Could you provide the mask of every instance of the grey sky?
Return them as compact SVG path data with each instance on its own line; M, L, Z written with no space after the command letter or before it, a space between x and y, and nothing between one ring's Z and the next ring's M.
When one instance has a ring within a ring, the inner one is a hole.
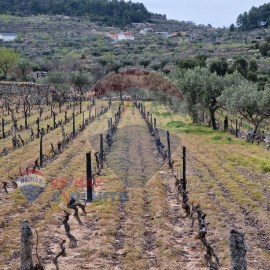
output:
M135 2L143 2L149 11L157 13L166 14L168 19L176 19L182 21L192 21L198 24L210 24L217 27L228 26L232 23L235 23L236 19L239 14L249 10L253 6L257 7L261 5L270 1L264 0L136 0L132 0Z

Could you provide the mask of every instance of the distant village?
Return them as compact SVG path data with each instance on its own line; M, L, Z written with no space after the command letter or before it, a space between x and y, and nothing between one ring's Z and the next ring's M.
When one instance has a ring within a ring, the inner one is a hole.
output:
M153 28L151 27L146 27L138 31L140 35L144 36L145 35L150 34L154 34L158 36L166 37L170 38L175 37L190 37L190 34L187 32L182 32L184 31L170 33L168 32L161 32L163 31L158 32L154 32ZM130 41L134 41L135 39L135 38L134 34L128 31L124 32L116 33L111 33L107 34L107 38L108 36L113 42L124 41L122 40ZM134 22L133 26L136 26L138 29L141 25L142 28L144 25L145 24L135 24Z

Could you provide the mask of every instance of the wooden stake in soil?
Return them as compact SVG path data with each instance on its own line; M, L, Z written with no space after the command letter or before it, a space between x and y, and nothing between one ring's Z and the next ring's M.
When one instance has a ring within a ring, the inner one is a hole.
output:
M103 145L103 134L100 134L100 169L103 169L104 152Z
M33 244L33 234L30 226L28 221L27 220L23 220L25 221L22 221L21 230L21 241L20 245L21 261L21 265L20 269L23 270L29 270L34 269L33 262L32 254Z
M167 131L167 137L168 151L168 160L169 168L172 168L171 152L171 148L170 135L169 131Z
M76 133L75 126L75 114L73 111L72 115L73 121L73 136L75 136L75 131Z
M4 131L5 125L5 121L3 117L2 119L2 124L1 122L2 126L2 137L4 140L5 136L5 129Z
M93 198L92 189L92 176L91 159L91 152L87 153L86 154L86 163L87 179L87 202L92 202Z
M55 130L56 126L56 114L57 113L53 112L53 127Z
M43 166L43 133L41 133L40 136L40 168L44 167Z
M187 183L186 174L186 148L187 147L183 146L183 158L182 156L183 160L183 188L185 192L186 190Z
M67 122L67 111L65 111L65 125Z
M24 102L23 108L24 112L25 124L25 129L27 129L27 124L28 126L27 119L27 113L26 102Z
M40 130L40 118L37 118L37 123L36 121L37 125L37 138L39 138Z
M245 270L247 269L246 250L245 237L244 233L241 233L234 230L231 230L230 235L230 243L231 263L231 270Z
M235 135L237 139L238 137L238 119L236 119L236 134Z
M154 118L154 129L156 129L156 118Z

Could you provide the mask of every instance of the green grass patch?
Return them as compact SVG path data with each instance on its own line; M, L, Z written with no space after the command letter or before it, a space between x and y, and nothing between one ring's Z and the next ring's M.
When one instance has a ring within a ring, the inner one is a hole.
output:
M10 20L15 21L17 21L21 18L16 16L5 14L0 14L0 21L4 22L5 21L12 21Z
M166 125L168 128L172 128L177 130L177 132L184 133L204 134L211 134L218 133L218 131L215 131L210 128L203 125L199 125L186 123L181 121L171 121L166 124Z
M206 142L208 142L220 144L235 144L244 145L246 144L243 140L237 139L227 135L222 132L223 134L216 135L211 137L212 138L207 138Z
M164 117L168 117L172 116L172 113L168 112L154 112L151 114L158 116Z
M262 157L257 157L253 156L247 157L235 155L231 156L227 159L230 161L235 165L239 164L243 166L243 167L247 167L252 170L258 171L262 173L266 173L270 172L270 160L267 159Z

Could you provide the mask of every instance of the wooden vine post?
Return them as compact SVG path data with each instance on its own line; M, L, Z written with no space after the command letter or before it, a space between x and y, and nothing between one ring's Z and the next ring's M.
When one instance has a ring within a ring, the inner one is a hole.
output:
M230 244L231 264L231 270L246 270L247 268L246 250L245 237L244 233L237 232L236 230L231 230L230 235Z
M20 269L25 270L35 269L34 268L32 255L33 243L33 234L30 226L28 221L27 220L23 220L25 221L22 221L21 230L21 236L20 249L21 265Z
M172 168L171 152L171 147L170 134L168 130L167 132L167 137L168 151L168 160L169 168Z
M53 102L51 102L51 118L53 115Z
M65 124L67 124L67 111L65 111Z
M36 121L37 125L37 138L39 138L40 130L40 118L37 118L37 123Z
M237 139L238 137L238 119L236 119L236 134L235 135Z
M25 122L25 129L27 129L27 124L28 126L27 119L27 111L26 102L24 102L23 107Z
M100 168L103 169L104 152L103 143L103 134L100 134Z
M43 166L43 133L41 133L40 136L40 168L44 167Z
M91 159L91 152L87 153L86 154L86 163L87 179L87 202L91 202L93 201L92 186L92 176Z
M5 121L3 117L2 120L2 124L1 122L2 126L2 137L4 140L5 136Z
M56 126L56 114L57 113L53 112L53 127L55 130Z
M75 126L75 114L73 111L72 115L73 123L73 136L75 136L75 131L76 133Z
M182 156L183 160L183 188L185 192L187 187L186 171L186 148L187 147L183 146L183 158Z

